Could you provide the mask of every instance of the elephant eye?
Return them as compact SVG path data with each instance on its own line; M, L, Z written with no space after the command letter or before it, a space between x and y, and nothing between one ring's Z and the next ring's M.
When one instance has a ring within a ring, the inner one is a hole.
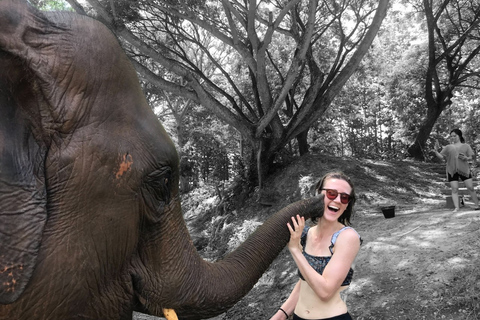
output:
M167 203L170 201L171 191L170 180L171 182L171 172L170 168L162 170L156 170L145 176L142 186L142 195L146 205L155 213L162 213L165 205Z

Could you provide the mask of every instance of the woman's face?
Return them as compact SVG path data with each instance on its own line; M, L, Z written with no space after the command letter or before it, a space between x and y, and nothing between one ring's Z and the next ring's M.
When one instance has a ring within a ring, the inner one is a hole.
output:
M455 132L451 132L450 137L451 142L454 143L460 142L460 139L459 134L458 136Z
M351 193L352 189L347 181L340 179L330 178L325 180L324 184L322 188L321 193L325 195L324 199L325 203L324 213L323 218L329 221L338 221L338 218L341 216L348 206L347 198ZM336 197L332 198L337 194Z

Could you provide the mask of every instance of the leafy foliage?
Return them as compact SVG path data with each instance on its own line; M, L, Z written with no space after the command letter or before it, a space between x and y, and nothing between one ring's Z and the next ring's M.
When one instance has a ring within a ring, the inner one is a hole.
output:
M69 4L64 1L60 0L29 0L30 3L36 7L42 10L61 11L72 11L73 9L71 8Z
M188 189L201 182L218 183L225 179L232 181L235 176L251 184L251 169L257 167L259 158L270 171L291 161L302 149L338 156L378 159L404 158L408 147L414 143L426 119L432 117L428 110L429 49L428 26L423 0L393 0L376 38L362 60L344 85L334 86L362 40L371 22L377 1L320 1L313 12L306 0L288 8L290 1L258 1L255 12L249 6L233 1L120 1L91 1L91 7L83 6L89 13L107 11L101 19L115 18L112 24L140 74L147 98L177 145L182 160L181 166ZM446 11L437 6L437 35L434 39L439 89L430 93L430 97L443 99L443 110L438 116L420 152L429 159L430 137L443 139L453 127L460 127L473 147L480 141L478 110L478 73L480 61L476 55L469 56L477 49L480 37L478 24L479 4L474 1L444 1ZM33 1L43 8L52 9L61 1ZM450 94L436 97L446 89ZM134 37L120 31L126 28Z

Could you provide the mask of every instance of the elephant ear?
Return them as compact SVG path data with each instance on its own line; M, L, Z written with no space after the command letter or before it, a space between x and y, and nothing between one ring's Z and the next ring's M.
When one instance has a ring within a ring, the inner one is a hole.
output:
M0 50L0 116L0 304L8 304L14 302L22 294L34 271L41 242L43 230L47 219L44 168L46 149L42 139L34 139L38 134L32 121L40 119L39 115L28 113L26 106L31 105L28 99L33 96L31 84L25 82L22 69L17 60Z

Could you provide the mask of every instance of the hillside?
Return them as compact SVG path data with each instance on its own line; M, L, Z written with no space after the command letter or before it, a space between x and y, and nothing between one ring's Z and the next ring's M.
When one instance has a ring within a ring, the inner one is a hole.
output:
M336 158L323 155L307 155L299 159L270 178L266 183L266 193L261 196L253 195L242 208L236 208L223 216L206 216L207 209L216 206L215 198L207 197L200 201L198 191L185 198L186 218L194 240L205 258L215 260L233 248L271 214L293 201L310 196L311 188L325 172L340 169L351 177L356 187L358 199L353 225L365 240L356 261L354 281L347 291L347 303L352 314L356 320L421 319L443 319L462 320L477 319L480 306L476 292L480 287L479 257L478 253L480 222L480 212L469 209L471 202L454 215L445 206L445 200L441 194L443 174L439 174L439 165L406 161L390 162ZM247 296L226 313L213 319L268 319L287 296L297 280L295 266L286 248L274 262L255 287ZM383 205L396 205L396 216L392 219L385 219L380 209Z

